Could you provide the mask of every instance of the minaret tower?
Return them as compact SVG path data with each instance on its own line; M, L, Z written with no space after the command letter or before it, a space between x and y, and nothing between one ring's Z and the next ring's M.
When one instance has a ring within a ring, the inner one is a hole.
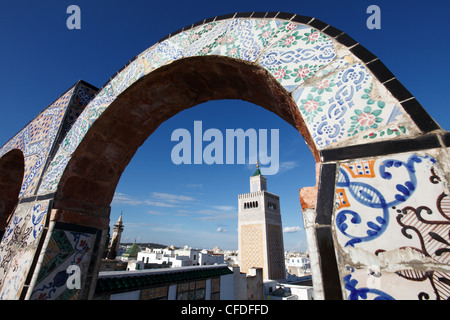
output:
M122 233L124 228L122 218L122 211L121 214L119 218L114 226L113 230L113 234L108 254L107 258L110 259L114 259L116 258L120 242Z
M238 196L239 206L238 224L239 242L239 254L241 272L248 273L248 268L257 267L263 268L263 279L285 279L284 250L279 196L278 196L267 191L267 179L260 173L259 166L257 162L257 168L250 180L250 193L242 194Z

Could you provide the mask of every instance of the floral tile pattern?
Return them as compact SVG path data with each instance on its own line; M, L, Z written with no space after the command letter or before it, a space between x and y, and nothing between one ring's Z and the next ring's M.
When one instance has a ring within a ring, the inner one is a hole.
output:
M236 28L240 22L240 18L235 20L226 20L209 23L190 30L187 33L187 37L183 44L185 45L184 52L184 57L207 55L214 53L219 46L222 45L228 30Z
M374 78L362 64L349 64L346 59L342 59L337 70L319 78L313 85L300 87L293 92L293 96L296 101L316 144L319 149L334 147L355 136L359 136L364 132L378 130L394 123L401 114L398 105L375 98L374 89ZM407 134L407 128L403 125L401 129L392 126L387 136L391 135L391 130L396 130L396 136ZM379 135L384 136L380 131ZM387 132L387 129L382 129Z
M255 61L273 36L277 30L277 26L274 21L262 20L251 20L246 19L239 21L239 23L228 31L225 36L220 37L218 41L221 45L218 51L213 52L213 53L227 56L238 59L249 61Z
M332 41L328 37L316 30L308 28L303 28L292 24L281 25L290 31L262 54L258 61L261 66L265 68L285 87L287 91L291 91L313 76L321 69L334 60L336 56Z

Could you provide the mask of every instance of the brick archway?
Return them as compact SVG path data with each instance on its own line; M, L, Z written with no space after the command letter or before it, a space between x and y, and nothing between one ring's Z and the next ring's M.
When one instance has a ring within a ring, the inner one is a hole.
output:
M9 216L13 213L19 199L19 195L24 175L24 165L25 167L23 152L17 149L15 149L3 155L0 159L0 237L2 237L6 227Z
M242 99L261 106L275 113L299 130L317 161L317 186L300 190L304 221L313 270L315 299L364 299L369 292L375 298L405 297L409 294L428 295L437 282L448 287L448 252L436 248L448 234L448 183L450 134L441 129L413 96L384 65L379 59L345 33L315 18L280 12L252 12L227 15L203 20L169 35L133 59L94 95L81 95L83 113L56 138L55 150L42 160L46 165L34 186L32 196L21 201L14 214L38 219L40 224L31 226L33 239L21 239L21 249L14 253L12 245L0 245L0 255L8 252L16 255L14 267L0 268L4 276L0 285L0 298L90 298L95 290L96 275L109 221L110 203L121 174L138 148L161 123L182 110L203 102L219 99ZM82 270L82 289L68 292L64 285L65 269L76 263ZM374 263L381 270L384 283L395 283L399 290L376 284L366 289ZM407 290L415 280L411 275L411 267L417 275L426 272L427 280L420 289ZM434 215L425 220L419 214L425 207ZM414 228L419 231L415 240L406 231ZM66 253L53 246L64 240ZM57 263L41 264L63 256ZM20 266L20 274L10 271Z
M273 77L263 68L233 58L216 56L189 58L174 62L157 70L142 78L116 98L91 127L69 162L61 179L55 197L54 208L68 211L72 209L76 211L85 210L87 215L105 212L104 218L108 219L110 203L120 176L138 148L159 125L180 111L207 101L222 99L239 99L248 101L270 110L298 129L309 143L312 152L318 161L318 153L304 123L299 111L291 97Z

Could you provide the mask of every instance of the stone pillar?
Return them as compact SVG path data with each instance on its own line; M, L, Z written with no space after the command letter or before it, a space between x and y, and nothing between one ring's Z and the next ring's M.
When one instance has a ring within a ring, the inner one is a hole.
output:
M316 186L303 188L299 191L302 208L304 225L306 232L309 254L311 265L314 294L315 299L320 300L339 300L343 298L340 282L331 225L332 221L331 217L333 213L336 170L336 164L332 163L316 163Z

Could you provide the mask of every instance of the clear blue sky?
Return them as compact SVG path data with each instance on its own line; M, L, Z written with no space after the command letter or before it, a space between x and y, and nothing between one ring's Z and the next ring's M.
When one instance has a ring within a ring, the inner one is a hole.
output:
M202 19L233 12L256 11L284 11L315 17L344 31L379 57L422 104L444 129L450 130L447 93L449 85L450 63L449 53L450 5L449 0L409 1L402 0L280 1L136 1L109 1L55 0L51 1L10 1L2 3L0 14L0 60L2 64L0 82L1 111L0 122L0 145L4 144L47 106L79 79L100 87L118 70L132 58L152 45L165 35ZM217 245L225 249L237 249L237 194L249 192L249 178L255 167L246 165L174 165L169 155L175 143L170 141L170 135L176 128L186 128L193 133L193 120L202 120L204 128L231 129L279 129L281 170L277 175L268 177L268 190L280 196L283 226L289 228L284 234L285 249L307 250L298 194L299 187L315 185L314 161L300 134L277 116L257 106L245 102L223 100L204 104L182 112L166 122L153 134L139 150L124 173L116 191L117 195L112 205L111 224L115 222L122 210L125 227L123 240L157 242L169 245L211 248ZM381 9L381 30L370 30L366 27L367 7L376 3ZM68 30L66 8L74 3L81 8L81 30ZM240 117L232 117L239 110Z

